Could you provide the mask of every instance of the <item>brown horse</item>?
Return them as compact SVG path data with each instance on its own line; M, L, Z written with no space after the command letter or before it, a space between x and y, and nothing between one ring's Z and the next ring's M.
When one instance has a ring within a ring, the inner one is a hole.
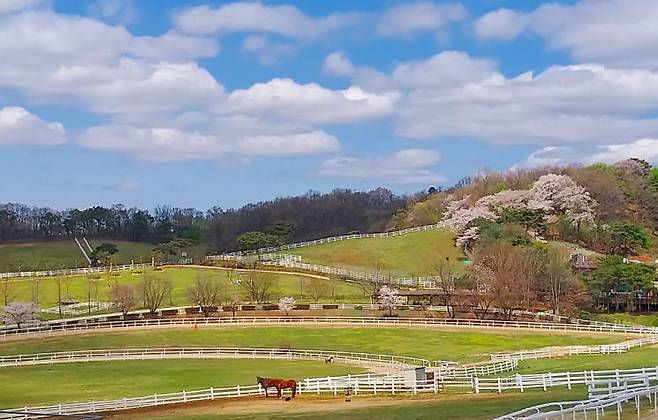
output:
M296 392L297 384L295 380L289 379L288 380L273 378L265 378L257 377L257 383L263 387L267 398L269 392L267 391L269 387L275 387L277 390L277 397L281 398L281 394L283 389L291 389L292 393L291 398L296 396Z

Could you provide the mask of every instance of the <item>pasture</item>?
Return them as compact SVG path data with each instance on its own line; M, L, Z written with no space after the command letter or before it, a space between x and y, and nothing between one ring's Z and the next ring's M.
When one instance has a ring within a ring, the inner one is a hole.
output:
M463 257L462 251L455 247L453 234L445 229L430 230L405 234L396 237L382 238L353 239L294 249L283 252L302 256L302 261L306 263L334 266L359 271L374 272L378 270L382 275L390 274L394 276L415 276L430 275L434 274L438 263L448 257L454 262ZM461 263L455 266L461 268Z
M87 263L75 242L71 240L62 240L64 241L12 243L0 244L0 272L28 271L37 270L53 270L87 266ZM136 263L142 262L146 263L151 261L151 250L155 248L153 244L111 240L89 240L90 246L95 247L104 242L110 242L117 245L119 252L114 255L114 263L119 264L129 264L132 260Z
M81 302L94 301L111 301L112 287L116 284L130 284L136 287L144 276L140 273L136 274L128 271L116 273L111 275L107 273L91 275L58 277L20 278L0 282L3 292L5 286L9 288L10 300L21 301L36 301L41 308L56 307L60 293L63 299L70 299ZM171 281L171 291L162 306L182 306L191 305L188 290L197 276L213 277L222 281L221 300L237 295L242 302L249 302L250 298L243 288L229 281L227 271L205 268L176 268L168 267L154 274ZM271 301L276 302L282 296L293 296L298 302L311 301L311 287L314 282L308 277L300 275L272 273L258 273L254 276L271 279L272 283L271 294ZM325 284L324 294L319 301L326 302L338 300L342 302L360 302L367 301L362 288L356 284L335 280L318 280ZM238 272L236 277L243 281L251 274ZM144 306L138 301L138 307Z
M2 368L0 386L0 407L17 407L27 405L44 404L141 396L148 394L174 392L215 387L228 387L238 385L254 385L258 376L280 377L302 379L307 377L330 376L359 373L365 371L359 367L311 361L261 360L239 360L221 359L219 360L157 360L93 362Z
M549 346L562 346L578 344L603 344L623 341L623 335L588 335L580 333L568 333L554 334L538 332L507 330L456 330L437 328L430 329L377 327L371 328L347 327L296 327L236 327L171 329L94 333L12 342L0 343L0 354L18 354L89 349L194 346L285 348L329 350L389 354L418 357L433 360L449 360L467 362L487 360L490 353L496 351L530 349Z

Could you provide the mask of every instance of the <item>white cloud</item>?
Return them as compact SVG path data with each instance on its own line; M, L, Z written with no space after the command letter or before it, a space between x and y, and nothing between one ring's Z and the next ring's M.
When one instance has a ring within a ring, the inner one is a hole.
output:
M324 60L322 67L323 70L326 74L338 76L349 76L353 75L355 71L354 67L349 59L343 51L338 51L330 53Z
M482 39L511 39L523 32L539 35L545 40L550 48L569 51L574 58L581 62L596 62L625 67L635 67L658 68L658 57L655 53L655 47L658 43L658 3L654 0L581 0L572 5L563 5L555 3L545 4L528 13L516 12L504 9L484 15L475 23L476 35Z
M287 57L293 56L296 53L297 49L294 45L281 43L273 43L269 41L267 37L259 35L249 35L243 40L242 49L245 51L256 54L259 63L263 65L272 65Z
M397 97L394 93L386 94L378 94L370 93L358 87L351 87L345 90L335 91L324 88L314 83L300 85L289 79L274 79L266 83L258 83L245 90L236 90L231 93L228 100L228 108L236 112L254 112L296 121L319 123L335 123L361 121L384 116L392 112Z
M466 18L468 14L465 8L460 3L438 3L427 1L422 1L413 3L405 3L390 7L380 17L376 29L379 34L385 36L400 36L407 37L419 32L428 31L438 33L451 23L460 21Z
M236 2L214 8L204 5L184 10L174 17L175 24L180 30L194 34L222 34L238 32L253 32L270 33L294 38L305 39L313 38L347 26L352 26L359 22L358 14L351 13L337 13L319 18L310 17L292 5L282 5L270 6L257 2Z
M49 0L2 0L0 3L0 16L3 15L14 13L29 9L37 8L42 6L50 2Z
M630 158L637 158L644 159L654 164L658 164L658 139L652 138L645 138L621 144L593 145L563 146L551 146L545 147L530 154L525 161L517 165L521 167L533 167L549 165L563 165L571 163L581 163L585 164L602 163L613 163Z
M352 178L356 179L382 181L399 184L430 184L444 182L444 177L432 170L440 160L440 155L437 151L418 149L406 149L389 156L358 158L342 157L327 159L321 166L319 175L329 177Z
M136 128L128 126L97 126L89 129L80 135L79 142L84 146L92 149L123 154L137 160L152 162L166 162L196 160L215 160L239 156L252 157L270 155L297 155L323 153L340 149L339 143L332 135L319 131L298 133L253 135L237 132L220 131L216 132L190 132L174 128Z
M67 141L67 133L62 124L55 122L49 123L32 114L22 107L5 107L0 110L0 145L28 145L51 146L63 144Z

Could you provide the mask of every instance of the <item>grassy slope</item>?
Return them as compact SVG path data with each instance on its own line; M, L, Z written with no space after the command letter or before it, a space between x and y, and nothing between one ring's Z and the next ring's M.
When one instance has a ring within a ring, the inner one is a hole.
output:
M111 289L115 283L137 285L142 278L142 274L133 274L129 272L122 272L121 276L115 277L104 274L96 279L86 276L71 276L62 278L62 298L70 297L81 302L87 302L90 284L91 286L91 301L109 301ZM157 274L172 280L172 289L171 300L167 299L162 305L188 306L190 302L187 291L197 275L218 277L225 285L222 295L238 293L246 303L248 298L243 289L228 283L226 271L197 268L166 268ZM272 273L263 273L264 276L273 278L276 282L272 295L272 301L277 301L282 296L293 296L300 302L309 299L308 292L310 279L302 276ZM343 302L362 302L367 299L363 296L363 289L354 284L335 280L328 280L334 289L336 298ZM39 306L43 308L53 307L57 305L58 292L57 280L53 278L40 278L38 282L39 286ZM16 301L28 301L34 299L37 282L35 278L30 280L21 280L10 283L10 297ZM301 296L303 289L307 290L304 300ZM329 296L322 301L329 301ZM239 276L246 275L240 272Z
M518 373L556 372L594 370L629 369L643 367L654 367L658 366L658 346L651 347L639 348L633 349L626 353L619 354L597 355L582 355L562 358L548 359L521 362Z
M595 319L602 321L620 323L631 325L644 325L658 327L658 313L646 314L637 314L639 315L624 313L617 313L615 314L598 314Z
M94 399L109 399L207 388L211 387L225 387L237 385L254 385L256 376L298 378L340 375L350 373L362 373L362 369L352 366L310 361L236 360L166 360L160 361L149 360L143 361L108 362L95 362L60 365L2 368L0 387L0 407L16 407L28 404L52 404L61 402L84 401Z
M472 361L488 359L489 352L507 350L528 349L554 345L589 344L620 342L620 336L600 336L592 337L566 334L554 335L531 332L501 331L476 331L429 329L304 327L245 327L241 328L216 328L152 330L56 337L0 344L0 354L17 354L82 349L177 346L238 346L242 347L318 349L405 355L440 360Z
M0 272L17 271L20 267L21 271L66 268L86 266L86 261L74 241L64 241L0 244ZM150 244L110 240L106 241L98 240L89 241L93 248L104 242L110 242L117 245L119 253L115 255L115 263L120 264L129 263L132 259L136 262L149 262L151 258L150 253L154 246Z
M427 275L432 274L438 261L448 257L455 261L463 255L454 245L453 235L448 230L432 230L428 231L412 233L391 238L381 238L348 240L295 249L289 252L302 256L304 262L333 266L339 266L345 268L373 272L378 266L383 274L390 272L395 275Z

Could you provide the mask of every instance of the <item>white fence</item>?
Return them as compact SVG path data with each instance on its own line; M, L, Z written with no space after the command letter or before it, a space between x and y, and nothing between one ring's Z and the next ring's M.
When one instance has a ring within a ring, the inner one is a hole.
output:
M575 385L607 380L619 382L633 378L645 378L649 381L658 381L658 368L647 369L553 373L533 375L521 375L505 378L484 378L444 379L436 376L432 379L417 376L415 370L390 374L370 374L320 378L301 380L298 384L298 394L342 394L348 391L354 394L400 394L437 393L446 388L455 387L476 392L513 390L522 391L532 388L544 388L559 386L566 386L570 388ZM264 391L258 385L253 386L238 386L227 388L211 388L202 390L163 394L158 394L134 398L124 398L115 400L53 405L44 407L26 407L9 410L17 414L0 414L1 419L31 418L30 415L20 414L20 412L44 415L66 415L92 413L139 408L196 401L263 395ZM522 417L502 417L514 419Z
M655 415L658 415L658 387L650 387L644 389L621 392L600 398L578 401L571 401L547 403L531 407L496 418L495 420L515 420L526 419L541 420L575 418L582 418L587 419L589 414L590 418L598 419L604 416L607 409L616 414L617 419L621 419L624 411L624 405L632 404L631 409L635 408L635 413L639 419L643 409L651 409ZM643 406L641 402L645 397L648 403Z
M128 271L136 269L144 269L153 267L153 263L142 263L138 264L117 265L110 267L93 267L77 268L57 270L28 271L22 272L16 272L0 273L0 279L5 278L45 277L60 276L69 276L89 274L98 273L102 273L110 271Z
M377 233L363 234L352 234L336 236L309 241L282 245L277 247L269 247L261 248L252 252L257 253L270 253L275 252L328 243L354 239L381 238L395 237L411 233L438 229L442 227L438 223L435 224L409 228L395 231ZM243 252L237 251L225 254L226 255L232 255L236 256L243 255Z
M17 336L34 336L73 332L88 330L107 330L131 328L163 328L217 326L267 326L272 325L283 326L306 325L345 325L369 327L373 326L394 327L443 327L478 328L495 328L542 331L575 331L599 333L617 333L654 335L658 334L658 329L651 327L616 325L616 324L595 325L583 324L566 324L543 322L458 319L422 318L325 317L241 317L237 318L167 318L90 322L71 321L63 323L32 326L24 328L0 328L0 339L5 339Z
M0 367L5 367L62 363L70 363L117 360L149 360L182 359L221 358L273 359L294 360L298 359L326 361L330 358L334 362L365 366L381 366L395 370L408 369L420 366L428 367L432 365L429 360L405 356L321 350L281 349L253 348L207 348L190 347L186 348L150 348L128 349L107 349L72 351L14 355L0 356Z

